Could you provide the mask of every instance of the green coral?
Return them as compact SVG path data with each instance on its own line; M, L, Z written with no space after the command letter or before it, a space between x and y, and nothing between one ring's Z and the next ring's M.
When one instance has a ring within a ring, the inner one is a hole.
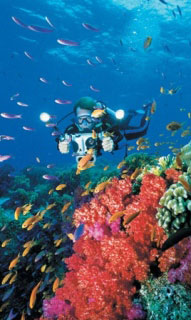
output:
M189 167L191 167L191 140L189 143L182 148L181 147L181 152L180 156L182 161Z
M167 274L164 275L156 279L151 278L144 283L141 287L140 292L140 296L144 307L147 311L147 320L182 320L186 319L191 320L191 312L190 314L191 306L191 290L182 284L173 284L169 282L167 278Z
M128 166L128 169L133 170L135 170L137 168L143 168L147 166L149 166L156 165L157 163L156 157L152 155L148 155L147 153L143 153L139 154L135 153L134 155L134 153L125 158L125 166Z
M178 183L172 184L162 197L159 203L163 208L158 208L158 211L156 215L158 222L159 226L163 227L168 235L183 227L191 226L191 195L179 181ZM190 183L188 173L185 173L179 177L183 178L182 179L188 183Z

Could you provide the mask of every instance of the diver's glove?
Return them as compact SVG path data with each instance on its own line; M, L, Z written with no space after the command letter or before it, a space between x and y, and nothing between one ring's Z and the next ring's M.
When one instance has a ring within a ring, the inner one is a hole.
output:
M70 139L69 139L67 134L64 138L63 135L60 139L59 144L58 142L58 147L59 151L63 154L69 153L70 141Z
M111 152L112 152L114 147L114 143L111 137L104 137L102 141L102 146L104 151Z

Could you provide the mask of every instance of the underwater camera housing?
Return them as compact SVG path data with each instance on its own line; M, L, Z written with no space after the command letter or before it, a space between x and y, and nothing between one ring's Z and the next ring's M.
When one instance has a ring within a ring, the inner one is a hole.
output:
M92 133L90 132L91 133L86 133L80 134L82 133L72 134L71 136L72 140L71 141L73 148L74 152L73 155L76 156L76 161L79 162L84 155L87 154L88 149L96 149L97 145L97 140L92 138ZM95 154L94 154L91 160L91 162L95 162L96 161L96 157Z

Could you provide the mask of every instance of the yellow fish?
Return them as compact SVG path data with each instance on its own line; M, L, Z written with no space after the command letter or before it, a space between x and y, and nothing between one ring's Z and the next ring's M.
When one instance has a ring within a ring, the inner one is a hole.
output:
M90 180L85 186L85 187L83 188L88 189L90 185L92 182Z
M150 46L152 42L152 37L149 36L145 39L144 44L144 49L147 49L149 46L150 48Z
M25 215L31 210L32 206L32 204L27 204L22 207L23 213L23 215Z
M89 194L89 190L84 191L81 195L81 196L85 196Z
M54 189L50 189L48 192L49 196L50 195L54 192Z
M55 190L59 191L65 188L66 186L66 184L61 184L57 186Z
M3 242L1 245L1 247L5 247L11 240L12 239L8 239L4 241Z
M41 267L41 272L44 272L47 266L46 264L42 266Z
M129 146L127 150L130 151L134 149L136 147L134 146Z
M69 202L66 203L63 207L61 211L61 213L63 213L68 209L71 204L70 200Z
M29 307L32 309L34 306L35 305L37 292L42 282L41 280L33 289L30 296Z
M109 180L106 181L101 183L97 185L95 189L94 188L94 193L97 193L105 189L107 185L111 183L111 181Z
M98 118L102 117L105 113L106 114L105 110L103 109L96 109L92 112L91 117Z
M10 280L9 283L10 284L11 284L15 281L17 276L17 271Z
M73 234L71 233L67 233L67 237L68 236L70 240L74 241L74 239L75 239Z
M191 119L191 112L188 112L188 118Z
M63 239L59 239L54 241L55 247L57 247L61 244L62 240Z
M124 166L126 162L127 161L123 160L117 165L117 169L119 169L123 167L123 164Z
M92 138L95 139L97 138L97 134L95 130L92 130Z
M180 88L176 88L168 90L168 94L172 95L176 93L177 93L177 90L178 92Z
M36 157L36 160L39 164L40 162L40 158L38 157Z
M32 246L28 246L27 249L26 247L22 254L23 257L27 255L30 250Z
M141 145L137 147L137 150L144 150L149 148L149 146L147 145Z
M56 207L56 203L55 202L53 203L48 205L45 210L49 210L53 208L55 205Z
M10 273L9 273L5 276L4 277L2 280L1 284L5 284L11 277L13 274L11 271Z
M51 226L51 224L49 223L45 223L47 224L43 225L43 229L50 228Z
M160 87L160 92L161 94L165 94L165 90L164 87Z
M19 218L19 216L22 211L22 207L17 207L14 214L15 220L18 220Z
M110 217L109 222L110 223L115 221L120 217L122 217L125 213L127 211L124 210L122 211L120 211L115 213Z

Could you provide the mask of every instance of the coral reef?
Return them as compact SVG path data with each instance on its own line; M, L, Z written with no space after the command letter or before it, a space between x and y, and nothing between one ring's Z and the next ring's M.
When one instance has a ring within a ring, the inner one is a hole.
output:
M154 279L153 277L149 278L145 283L141 285L140 293L140 297L144 307L147 311L147 320L173 320L177 319L182 320L187 319L191 319L190 311L191 305L191 290L187 287L182 284L173 284L169 282L167 278L167 274L163 274L163 276Z
M158 212L156 216L158 220L158 224L165 229L166 233L168 234L172 233L181 228L191 225L191 194L186 187L190 185L190 179L188 173L184 173L180 175L177 175L175 170L171 169L170 176L173 176L173 172L175 172L173 180L176 181L178 177L178 182L172 184L161 198L159 203L162 207L158 209ZM169 170L167 173L167 179L169 179Z

